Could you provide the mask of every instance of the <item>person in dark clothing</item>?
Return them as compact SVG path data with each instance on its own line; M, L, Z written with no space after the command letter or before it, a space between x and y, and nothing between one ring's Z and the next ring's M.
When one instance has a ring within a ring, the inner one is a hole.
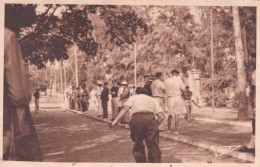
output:
M155 99L146 95L145 89L139 86L136 90L136 95L131 96L125 104L123 109L119 113L115 119L111 124L111 128L119 121L122 116L129 112L131 120L129 124L131 133L130 135L131 139L135 142L134 147L132 152L135 159L137 163L143 163L147 162L145 152L145 146L143 142L145 140L146 145L148 150L148 163L161 163L161 152L159 148L159 131L158 126L162 123L165 118L163 111L159 104L159 102ZM156 115L157 119L154 119Z
M118 105L119 101L118 97L118 93L119 87L118 89L117 83L114 79L112 82L113 84L113 88L112 86L110 93L111 91L112 97L111 103L112 113L112 120L115 118L118 113Z
M102 105L103 111L103 118L108 118L108 105L109 95L108 82L105 82L104 84L104 88L101 94Z
M88 110L89 102L89 96L86 86L86 84L83 84L82 87L83 90L82 95L82 112L86 112Z
M145 91L146 89L147 95L152 97L152 91L151 87L152 81L151 81L149 76L147 75L145 75L144 78L145 83L144 86Z
M39 113L39 104L40 92L39 88L37 88L33 96L34 96L35 100L35 113Z

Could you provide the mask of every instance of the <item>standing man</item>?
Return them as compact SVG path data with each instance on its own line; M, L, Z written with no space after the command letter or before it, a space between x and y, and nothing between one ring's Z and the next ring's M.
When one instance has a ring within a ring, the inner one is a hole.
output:
M144 139L148 150L148 163L161 163L161 152L159 148L159 136L158 125L160 125L165 118L162 110L158 102L153 98L146 95L145 94L146 91L141 87L136 88L136 95L131 96L128 101L124 104L124 108L120 112L115 119L111 124L111 128L116 124L121 117L129 111L130 118L131 118L130 124L130 129L131 133L130 136L134 143L135 141L134 147L132 152L136 162L141 163L146 163L145 147L143 141ZM155 114L158 119L155 119Z
M112 119L113 121L118 113L118 99L119 101L118 96L118 92L119 88L118 88L116 80L113 80L112 83L113 85L110 92L111 92L112 96L111 104L112 112Z
M157 72L156 75L156 80L152 83L151 87L153 98L157 100L158 101L160 106L164 112L165 114L165 86L163 82L163 77L161 72Z
M146 76L145 74L144 79L144 83L145 81L144 87L146 91L148 96L152 96L152 92L151 87L152 82L147 74Z
M80 111L82 110L82 93L79 86L78 88L77 86L77 110Z
M40 94L40 90L41 89L37 88L33 96L34 96L35 100L35 113L39 113L39 102Z
M108 105L109 95L108 82L104 82L104 86L103 90L101 94L102 105L103 111L103 118L108 118Z
M123 81L122 84L122 94L120 96L120 100L119 100L121 104L122 108L130 96L130 89L128 87L128 83L125 81ZM128 123L129 121L129 114L126 114L122 117L121 122L122 123Z
M82 86L83 91L82 94L82 112L86 112L88 110L89 102L89 96L86 86L85 82Z
M102 113L103 115L102 105L101 94L103 90L102 83L103 82L98 81L97 86L97 90L96 94L97 92L96 96L98 100L98 107L97 105L98 111L99 113L97 117L99 117L103 116Z
M172 77L168 78L165 82L166 91L167 105L168 110L169 114L168 121L168 132L170 132L171 127L172 117L174 114L175 118L175 130L174 134L179 134L178 130L179 122L179 115L183 112L184 102L183 98L182 97L182 91L185 91L185 87L183 82L179 76L179 72L176 70L172 70L171 73Z

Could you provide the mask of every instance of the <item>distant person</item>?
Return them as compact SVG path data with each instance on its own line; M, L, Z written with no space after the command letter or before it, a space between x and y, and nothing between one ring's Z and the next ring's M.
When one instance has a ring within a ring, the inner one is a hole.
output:
M99 81L97 84L97 88L95 89L97 89L96 96L98 100L98 106L97 104L98 112L98 116L96 117L102 117L103 115L103 111L102 107L103 109L102 105L101 94L103 90L102 84L103 83Z
M149 76L147 75L144 76L144 80L145 82L144 87L146 90L148 96L152 96L152 92L151 87L152 82Z
M119 102L122 104L119 106L122 106L122 108L130 96L130 90L128 86L128 83L125 81L123 81L122 84L122 93L120 94L120 98ZM129 122L129 114L126 114L122 117L121 122L122 123L124 123L125 124Z
M77 95L76 102L77 100L76 104L77 102L77 107L75 108L79 111L82 111L82 93L80 87L77 87L77 93L76 91Z
M186 110L186 114L184 118L188 121L192 120L191 119L192 105L192 99L191 101L192 96L192 92L190 91L190 87L188 86L186 86L186 90L185 91L184 90L182 94L185 104L184 102Z
M179 134L178 130L179 124L179 115L182 114L184 105L184 101L182 97L182 91L185 91L185 87L183 82L179 76L179 72L176 70L172 70L171 73L172 77L168 78L165 82L166 91L167 105L168 110L169 114L168 121L168 132L170 132L171 128L172 117L174 114L175 118L175 129L174 134Z
M82 112L84 112L88 111L89 103L89 93L88 93L86 84L83 84L82 87Z
M145 150L145 146L143 142L145 140L146 145L148 150L148 163L161 163L161 152L159 148L159 136L158 125L160 125L165 118L162 110L158 102L153 98L146 95L144 88L138 87L136 90L136 95L131 96L124 105L124 108L120 112L115 119L111 124L112 128L120 119L124 115L125 115L128 111L131 119L130 124L130 129L131 133L130 136L134 143L135 141L134 147L132 152L135 159L137 163L143 163L147 162L146 157ZM155 115L157 116L157 120L155 119Z
M103 111L103 118L108 118L108 107L109 95L108 82L104 82L104 86L103 90L101 94L102 105Z
M118 105L119 101L118 96L118 90L119 90L116 80L113 80L112 83L113 85L110 91L110 92L112 96L111 104L112 114L112 119L113 121L118 113Z
M34 96L35 100L35 113L39 113L39 104L40 94L40 90L41 89L37 88L33 96Z
M38 141L36 132L32 117L30 112L29 103L31 99L31 93L30 87L29 80L26 73L22 56L22 53L18 39L14 32L9 29L5 28L4 31L4 69L3 112L3 160L28 161L42 161L42 156Z

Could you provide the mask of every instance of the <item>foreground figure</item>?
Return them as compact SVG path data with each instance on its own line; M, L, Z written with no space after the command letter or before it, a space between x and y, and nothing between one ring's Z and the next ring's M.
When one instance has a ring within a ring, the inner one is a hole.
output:
M148 151L148 162L153 163L161 163L161 152L159 148L159 134L158 125L161 124L165 117L161 108L157 100L151 97L147 96L144 88L138 87L136 90L136 95L131 96L128 100L124 105L124 108L120 112L115 119L111 124L111 128L116 124L121 117L129 111L129 114L131 119L129 124L131 133L130 136L135 143L134 147L132 152L136 162L143 163L147 162L145 154L145 148L143 140L145 140ZM158 119L155 119L155 114Z
M35 128L33 122L30 111L29 104L31 97L31 92L29 89L28 79L25 71L22 56L21 49L17 38L15 34L10 29L5 29L4 32L4 99L3 122L3 160L38 161L42 160L41 152L39 146Z

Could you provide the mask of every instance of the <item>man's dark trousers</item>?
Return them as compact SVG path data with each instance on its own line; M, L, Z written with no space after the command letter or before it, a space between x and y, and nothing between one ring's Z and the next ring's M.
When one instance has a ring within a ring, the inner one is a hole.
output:
M134 147L132 152L136 162L142 163L146 163L145 148L143 141L144 140L145 140L148 150L148 162L151 163L160 163L161 161L161 152L159 148L159 135L158 124L155 119L153 113L134 113L132 117L130 124L131 138L135 143Z
M106 118L108 118L108 101L106 100L102 100L103 113L103 117Z

